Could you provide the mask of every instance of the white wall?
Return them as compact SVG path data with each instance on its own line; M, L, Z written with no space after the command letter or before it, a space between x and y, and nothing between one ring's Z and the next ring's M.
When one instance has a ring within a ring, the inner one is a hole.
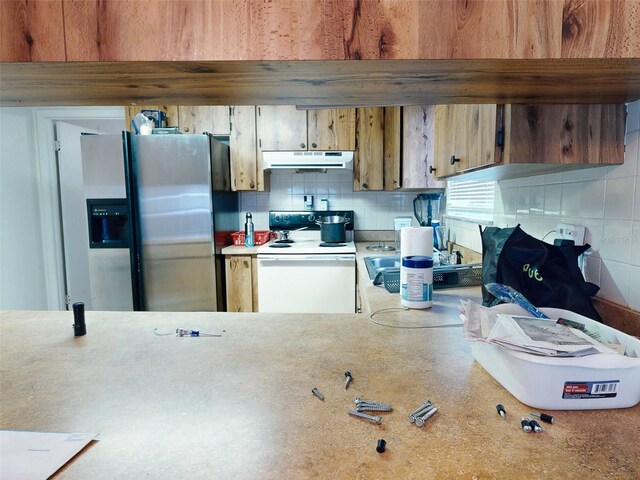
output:
M393 230L394 226L393 218L397 216L413 216L413 201L417 192L353 192L353 171L330 171L326 173L294 173L286 171L273 171L271 175L271 188L269 192L243 192L240 197L241 213L241 225L244 225L244 212L248 211L252 212L256 230L268 230L268 210L303 210L303 195L314 195L314 208L319 208L320 198L329 198L329 208L335 210L354 210L355 216L354 222L357 230Z
M554 229L558 223L586 226L586 241L593 247L585 263L585 273L586 279L602 287L597 296L640 311L640 101L629 104L624 165L581 170L561 174L545 175L499 182L496 203L496 225L501 226L514 226L519 223L526 232L540 239ZM551 241L556 235L550 234L545 240Z
M47 301L45 280L42 274L44 261L40 220L39 191L35 149L33 108L1 108L0 113L0 309L47 309Z

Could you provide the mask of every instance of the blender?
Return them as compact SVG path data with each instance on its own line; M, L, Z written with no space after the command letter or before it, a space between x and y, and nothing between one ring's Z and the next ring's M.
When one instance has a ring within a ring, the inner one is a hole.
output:
M443 193L421 193L414 198L413 203L414 214L420 226L433 226L433 221L439 221L440 209L440 203Z

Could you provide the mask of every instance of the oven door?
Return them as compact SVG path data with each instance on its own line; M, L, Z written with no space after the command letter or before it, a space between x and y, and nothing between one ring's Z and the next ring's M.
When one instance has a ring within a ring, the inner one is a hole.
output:
M276 313L356 313L356 268L355 255L309 254L264 254L258 256L258 298L259 312Z

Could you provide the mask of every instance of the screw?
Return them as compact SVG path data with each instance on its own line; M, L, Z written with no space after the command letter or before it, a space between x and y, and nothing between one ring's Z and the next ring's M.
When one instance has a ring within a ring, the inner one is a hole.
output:
M391 408L391 404L385 403L375 401L363 400L359 397L356 397L354 402L356 406L364 405L382 407Z
M313 387L311 391L316 396L321 400L324 400L324 396L320 393L316 387Z
M356 410L360 412L364 411L368 411L387 412L391 411L393 409L389 406L385 405L370 404L366 404L360 403L356 408Z
M432 406L430 400L426 400L419 408L409 414L408 418L410 422L410 423L414 423L417 417L420 416L428 411L429 407L431 407Z
M352 376L350 372L351 371L346 371L345 374L345 390L347 389L352 380Z
M421 427L426 423L426 421L438 411L437 407L433 407L432 409L428 410L428 412L424 415L420 417L417 417L415 421L416 426Z
M374 416L370 415L360 412L352 410L348 410L347 413L351 415L366 419L371 421L379 425L380 424L382 423L382 417L380 416Z

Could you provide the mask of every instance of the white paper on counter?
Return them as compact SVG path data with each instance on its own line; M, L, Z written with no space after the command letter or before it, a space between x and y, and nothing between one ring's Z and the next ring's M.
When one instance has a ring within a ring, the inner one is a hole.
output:
M51 476L96 437L97 433L58 433L22 431L0 430L0 479L5 480L27 480L46 479Z

